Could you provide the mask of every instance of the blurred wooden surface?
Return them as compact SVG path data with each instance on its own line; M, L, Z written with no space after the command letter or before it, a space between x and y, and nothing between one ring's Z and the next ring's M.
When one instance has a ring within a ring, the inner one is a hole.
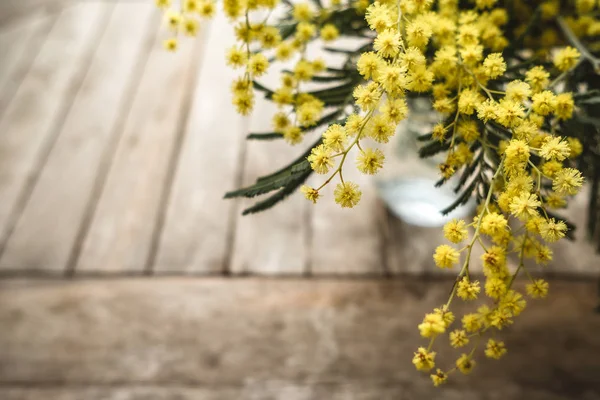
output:
M362 279L293 279L163 277L77 280L14 280L0 282L0 398L6 400L431 400L599 400L600 315L592 312L597 300L595 284L551 281L552 297L541 302L531 301L515 324L501 334L509 352L499 361L486 359L479 350L476 354L477 364L471 376L452 375L451 382L440 388L433 387L428 375L416 372L411 362L414 350L425 343L416 326L422 315L446 301L450 281ZM450 349L441 338L436 344L436 363L446 369L463 350ZM463 302L452 305L461 314L474 306Z
M253 182L259 175L275 170L304 150L281 143L247 142L243 139L249 130L268 131L273 106L259 98L254 116L245 119L235 114L230 104L229 84L236 74L224 65L224 53L234 37L223 15L203 26L197 40L183 39L178 53L170 54L160 47L166 35L151 1L52 1L3 2L0 6L0 51L4 56L0 64L0 275L198 274L329 275L379 276L443 273L434 267L430 253L443 240L439 229L412 228L390 216L377 196L370 180L356 173L352 178L363 183L363 201L356 210L343 210L333 204L331 192L315 207L296 193L278 207L263 214L243 217L239 213L250 201L221 199L225 191ZM599 275L600 259L579 233L578 244L560 243L550 272L579 275ZM579 198L573 214L576 222L583 223L585 198ZM277 76L268 77L275 85Z

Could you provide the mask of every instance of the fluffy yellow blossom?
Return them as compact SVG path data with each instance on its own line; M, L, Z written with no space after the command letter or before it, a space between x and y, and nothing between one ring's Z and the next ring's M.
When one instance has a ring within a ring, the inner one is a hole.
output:
M441 370L437 369L435 374L431 374L430 376L434 385L436 387L441 385L447 382L448 376L448 375Z
M183 22L183 28L186 35L191 36L196 36L197 33L199 28L199 24L197 20L190 18L185 18Z
M309 186L305 185L304 184L301 188L301 192L304 194L305 198L311 201L316 204L316 203L320 196L319 192L315 189Z
M381 96L378 86L374 81L370 83L365 85L360 85L355 88L353 92L353 95L356 100L356 103L365 111L375 107L378 103Z
M465 314L462 319L462 323L465 330L472 333L477 331L481 329L482 325L482 322L478 314L470 313L472 314Z
M283 130L283 134L284 140L290 144L295 145L301 143L303 138L302 130L298 127L294 126L288 126Z
M487 100L477 105L477 114L478 118L487 123L489 120L496 120L498 117L499 108L497 103L492 100L488 99Z
M311 8L309 3L295 3L293 9L293 16L296 20L301 21L305 21L303 22L310 21L313 17L313 12Z
M418 48L422 48L426 46L433 32L431 28L427 22L422 18L416 18L416 19L408 23L406 27L406 36L409 46L413 46Z
M572 137L568 137L567 140L570 149L570 153L569 157L572 158L578 157L583 151L583 146L579 139Z
M532 98L533 103L532 105L533 111L540 115L544 116L548 115L554 111L556 107L556 97L553 92L549 91L542 91L544 92L534 94Z
M446 328L443 318L439 314L433 313L426 314L422 323L418 325L421 336L428 338L434 337L444 332Z
M556 173L553 180L553 189L557 194L562 195L572 195L577 194L582 185L584 181L580 171L573 168L564 168L564 169Z
M260 53L255 55L251 56L248 62L248 70L250 74L254 77L260 77L266 73L269 66L269 63L267 57Z
M323 135L323 144L328 147L335 151L340 152L344 151L347 140L347 135L344 127L338 124L330 125Z
M338 183L334 191L334 196L335 202L344 208L352 208L356 206L359 202L361 198L362 193L359 189L358 185L352 182L347 181L342 183Z
M358 60L357 65L357 69L360 74L366 79L377 79L378 74L380 70L384 67L385 63L376 53L372 52L366 52L361 54Z
M452 247L448 245L441 245L436 248L433 258L436 265L441 268L450 268L454 266L458 262L460 254L457 250Z
M281 40L281 36L278 29L275 27L267 27L262 30L262 34L260 36L260 43L264 49L271 49L276 47L280 44Z
M434 77L434 73L423 66L420 66L410 70L408 77L409 82L407 88L414 92L420 93L425 92L431 89Z
M517 126L521 123L523 118L525 114L523 107L520 103L504 99L501 100L496 109L496 120L504 126L509 128L513 128Z
M448 327L454 322L455 318L454 313L448 310L448 306L444 305L442 307L434 309L434 313L442 318L446 328Z
M381 150L377 149L366 148L366 149L360 151L356 161L357 168L360 172L371 175L376 174L382 167L384 162L385 156Z
M486 76L493 79L503 75L506 70L506 64L501 54L499 53L493 53L488 55L484 61L483 65Z
M555 160L562 161L569 157L571 149L568 143L564 141L559 137L550 137L545 142L540 148L539 155L543 158L547 160Z
M299 40L301 42L305 42L309 40L314 36L316 32L316 28L315 25L305 22L301 22L297 25L296 29L295 38Z
M171 30L176 31L178 30L182 21L182 15L178 12L174 10L170 9L172 10L168 10L165 14L165 19L166 23Z
M502 295L506 293L507 289L506 285L502 279L496 278L487 278L485 285L485 289L486 295L494 299L499 299Z
M461 299L466 300L473 300L477 299L478 295L481 291L479 281L471 281L467 278L463 277L459 282L457 286L457 294Z
M465 330L458 329L451 332L450 331L449 337L450 343L452 347L457 348L463 347L467 345L469 342L469 338Z
M398 95L402 94L404 89L407 85L407 76L405 72L401 67L395 66L384 66L380 71L378 75L377 81L381 83L387 93L393 95Z
M307 158L311 165L311 167L316 173L320 174L324 174L328 173L330 168L334 166L334 161L332 155L332 150L328 147L322 144L312 149L311 154Z
M536 216L539 215L537 210L541 205L536 194L522 193L521 195L513 197L513 198L510 204L510 210L511 214L523 221Z
M276 132L283 132L283 130L289 127L291 123L286 113L282 112L277 112L279 113L275 113L272 119L272 123L273 127Z
M331 24L325 24L321 29L320 34L321 38L326 42L336 40L339 36L339 31L335 25Z
M490 246L487 250L481 257L483 264L484 268L489 270L492 273L496 274L500 272L506 261L506 257L505 250L498 246ZM486 270L483 271L486 272Z
M543 66L537 66L532 68L526 72L526 80L531 86L534 92L538 92L544 89L549 83L550 74L545 70Z
M242 92L235 94L232 103L236 108L237 112L243 115L247 115L251 112L254 105L254 96L252 92Z
M508 312L512 316L517 316L523 311L526 306L526 301L521 294L513 290L509 290L501 299L499 303L499 307Z
M393 25L392 12L392 8L387 5L380 2L375 2L368 7L367 12L365 18L371 29L377 32L381 32L392 27Z
M290 59L294 52L294 49L289 42L281 42L277 47L275 51L275 56L277 60L281 61L285 61L289 59Z
M490 358L496 359L500 359L507 351L504 342L498 341L493 340L495 339L489 339L487 343L485 351L485 355Z
M554 243L564 237L567 230L567 225L561 220L556 221L554 218L550 218L542 223L539 228L540 234L544 240L550 243Z
M498 308L491 312L489 318L491 325L500 330L503 328L512 324L513 320L511 319L512 315L508 309L502 308Z
M510 101L514 101L522 103L528 99L531 95L531 88L528 83L524 82L520 80L516 80L508 83L506 89L506 98Z
M390 58L395 57L398 53L400 49L401 39L399 34L395 30L388 29L378 34L374 41L374 45L373 48L383 57Z
M567 46L556 53L553 61L556 68L562 71L567 71L574 67L578 63L580 55L579 51L577 49Z
M453 220L446 223L443 229L444 235L447 239L453 243L460 243L468 237L468 232L466 228L466 224L464 220L453 219Z
M468 89L461 92L459 99L458 106L458 110L461 114L470 115L474 113L478 105L483 101L483 97L477 92L473 90Z
M389 139L394 135L395 131L395 125L384 116L382 115L378 115L372 118L368 126L368 130L367 134L374 140L380 143L388 143Z
M490 236L495 236L503 233L508 227L508 223L506 219L503 215L493 212L485 215L482 220L480 228L481 233L486 234Z
M412 361L418 371L429 371L435 367L435 359L436 353L427 351L424 347L419 347L415 353Z
M178 42L176 38L171 38L163 41L163 47L167 50L172 52L177 50L178 46Z
M155 4L158 8L165 9L171 6L171 0L155 0Z
M209 0L203 0L205 1L200 1L198 4L198 12L202 17L209 18L213 17L216 11L216 6L214 2Z
M396 124L403 120L407 117L408 111L408 106L406 102L403 98L396 99L392 99L388 98L385 103L381 106L380 111L386 118Z
M534 299L543 298L547 296L549 288L549 283L542 279L538 279L526 285L526 290L528 295Z
M476 363L470 356L466 354L462 354L456 362L456 365L459 371L465 375L470 373L474 367L475 367Z

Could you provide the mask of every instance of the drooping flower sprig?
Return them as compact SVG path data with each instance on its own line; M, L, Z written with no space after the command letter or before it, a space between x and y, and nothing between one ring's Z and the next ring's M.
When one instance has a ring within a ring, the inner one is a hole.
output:
M417 349L412 360L417 370L428 372L437 387L457 371L468 375L475 367L479 349L486 358L500 359L508 348L498 336L525 309L527 298L546 298L550 287L532 268L552 261L551 244L570 235L570 226L553 212L566 206L569 198L580 190L585 180L577 166L584 166L586 171L600 171L600 140L586 138L581 127L600 126L587 110L600 102L600 93L590 89L591 80L585 78L599 73L600 63L590 45L600 34L599 8L594 0L557 1L437 0L332 1L326 5L320 0L296 3L274 0L223 0L223 10L234 26L237 41L226 53L227 64L243 72L232 84L233 104L242 116L251 113L257 91L279 106L273 120L273 132L250 134L250 140L284 140L296 146L322 126L325 132L316 135L307 151L289 165L258 180L256 184L228 193L226 197L252 197L276 191L244 213L266 210L298 189L314 204L321 200L326 185L335 184L334 201L345 209L359 205L362 195L359 185L344 178L344 171L351 167L371 176L384 167L385 155L378 146L387 143L410 111L410 97L427 96L441 120L422 138L421 157L446 154L439 166L440 184L453 184L460 197L442 212L447 213L474 196L479 204L474 220L452 220L443 228L448 243L437 247L432 259L442 269L457 268L457 275L447 302L425 315L417 330L429 343ZM190 15L212 16L215 4L207 0L184 0L180 12L169 10L169 0L156 0L166 11L166 22L171 31L195 34ZM462 351L453 362L438 364L434 344L446 334L451 346ZM277 62L284 63L279 87L271 89L257 81ZM325 52L345 56L343 65L328 65L325 57L310 57L308 47L317 42ZM475 306L457 321L451 305L457 298ZM331 47L330 43L343 36L356 38L357 48ZM312 173L323 177L315 187L303 184ZM284 7L284 17L271 24L277 6ZM597 170L581 162L598 156ZM471 256L476 246L484 251L480 261ZM507 260L514 252L519 264L511 267ZM176 49L175 38L165 41L167 49ZM518 278L524 276L527 281L523 288Z

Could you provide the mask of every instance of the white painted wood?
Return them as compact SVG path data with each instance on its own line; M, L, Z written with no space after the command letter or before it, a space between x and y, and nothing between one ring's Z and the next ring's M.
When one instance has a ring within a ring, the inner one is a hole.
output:
M220 13L203 29L209 29L207 44L203 51L203 61L198 70L198 77L180 158L177 165L172 194L169 200L164 228L161 234L156 261L153 267L154 272L216 273L221 272L228 257L231 223L238 216L233 212L234 202L223 199L224 193L237 185L242 161L240 157L246 131L244 118L236 113L231 103L231 95L228 88L240 72L225 65L225 52L235 41L232 28L225 16Z
M67 8L62 12L40 51L28 73L0 121L0 245L4 243L5 239L27 198L29 181L34 180L46 154L54 141L56 132L66 109L71 103L90 55L96 45L95 41L108 12L112 9L112 5L97 3L86 3Z
M157 14L152 4L121 3L115 7L105 33L94 56L93 62L69 113L55 145L18 223L6 246L5 252L0 260L0 268L24 270L65 270L87 207L93 194L94 184L104 155L114 140L116 124L129 107L124 101L129 100L128 92L136 89L130 87L137 82L135 75L146 62L149 36L153 45L158 23Z
M0 32L0 53L2 61L0 63L0 116L2 115L28 71L32 63L46 39L48 32L56 19L56 15L49 15L42 11L34 13L28 17L13 24L7 29Z
M306 201L301 194L295 193L285 200L269 210L256 214L238 217L235 233L231 270L234 273L285 274L301 274L306 271L307 261L307 240ZM282 140L268 142L248 140L243 185L247 186L255 182L257 177L270 173L289 163L303 153L313 138L308 138L300 145L292 146ZM277 108L265 99L257 99L256 108L251 121L250 132L263 132L272 130L270 119ZM263 198L239 199L238 215L246 208ZM277 82L276 77L269 82Z
M182 40L178 51L174 53L165 51L161 46L162 36L154 46L142 76L139 88L133 103L93 218L82 245L82 249L76 264L76 272L141 272L145 270L151 248L165 182L176 142L181 129L181 116L188 104L184 101L187 93L193 88L189 86L190 74L195 73L194 58L197 58L199 46L195 40Z

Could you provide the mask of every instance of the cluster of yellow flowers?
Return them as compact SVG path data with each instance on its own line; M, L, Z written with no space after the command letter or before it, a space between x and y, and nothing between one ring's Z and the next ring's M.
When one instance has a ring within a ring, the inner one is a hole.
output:
M163 41L164 48L170 51L176 51L178 47L178 40L177 38L180 33L190 36L196 36L198 32L201 18L210 18L216 13L216 5L214 1L208 0L183 0L179 10L171 8L172 4L171 0L156 0L157 7L164 11L166 24L170 32L173 36Z
M504 29L511 15L494 0L471 0L471 9L460 9L458 0L357 0L348 5L333 0L330 6L318 9L311 3L289 4L293 33L286 35L266 22L279 0L223 0L223 9L233 23L238 43L227 51L227 64L244 72L232 85L233 103L240 114L250 113L254 103L254 79L264 75L273 61L295 60L294 67L281 74L281 86L272 92L270 98L280 108L273 118L274 130L292 145L301 142L306 129L316 124L327 106L316 95L302 91L301 85L326 69L325 60L307 58L307 44L317 38L325 42L336 39L341 33L328 17L335 10L350 8L363 15L371 31L371 46L354 61L363 81L342 104L344 119L330 125L307 157L313 172L326 176L319 187L302 186L301 190L307 199L317 203L323 188L337 178L334 199L341 207L352 208L360 202L361 192L357 184L344 179L343 168L352 149L357 149L355 167L364 174L375 174L384 166L384 153L369 142L387 143L396 131L396 127L408 114L407 94L432 96L432 107L444 117L433 129L431 138L447 147L446 160L439 165L441 178L448 179L472 163L478 150L487 168L481 174L485 183L477 214L472 221L453 220L444 227L444 235L450 243L438 246L432 259L440 269L462 264L447 303L427 314L418 329L430 344L414 352L413 364L421 371L435 371L430 377L436 386L445 382L453 371L469 373L475 365L475 353L482 338L488 337L483 354L497 360L507 352L505 344L491 336L511 323L525 308L526 300L515 286L515 280L521 272L530 279L524 290L530 298L544 298L548 292L548 282L532 276L526 265L528 258L543 266L553 258L548 244L565 237L567 224L549 215L549 210L564 207L568 196L576 194L583 184L582 174L569 163L583 151L578 139L561 137L556 130L560 123L571 118L575 108L573 94L559 90L564 79L580 61L580 51L573 47L556 48L546 65L529 64L521 80L511 80L506 73L514 66L508 65L502 53L510 44ZM183 0L180 13L168 9L170 0L156 0L159 6L166 9L167 25L176 33L196 34L196 16L210 17L215 11L211 0ZM600 33L600 23L590 15L598 6L595 0L575 0L576 16L564 20L580 36ZM471 349L461 354L451 368L436 368L434 341L448 330L451 347L462 348L472 343ZM456 318L450 308L454 298L472 302L485 294L489 301L462 317L461 326L449 331ZM471 254L475 245L481 246L484 282L471 278ZM560 1L541 2L542 19L556 18L560 11ZM538 38L524 38L540 45L557 45L556 32L550 29ZM509 269L506 256L512 252L519 255L519 265ZM527 2L514 0L515 11L528 8ZM165 42L168 49L176 49L176 38Z

